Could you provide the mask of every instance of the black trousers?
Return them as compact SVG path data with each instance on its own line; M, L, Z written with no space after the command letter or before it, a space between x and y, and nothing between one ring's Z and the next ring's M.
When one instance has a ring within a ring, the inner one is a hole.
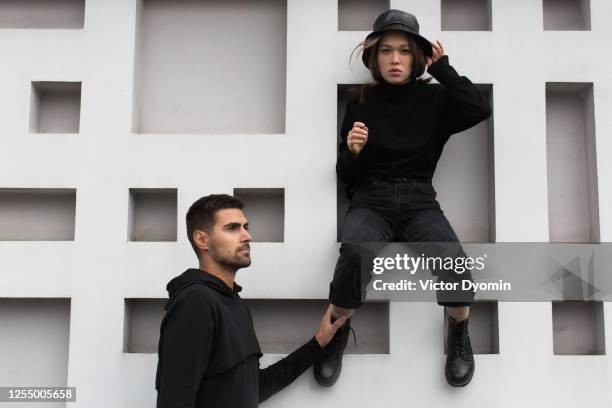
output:
M456 235L436 199L437 194L430 181L407 179L400 181L390 181L373 178L368 178L360 184L354 193L344 221L340 253L330 286L329 301L339 307L354 309L360 307L363 301L365 289L371 278L371 274L363 272L361 267L363 247L359 243L378 242L401 242L422 243L420 250L424 251L426 256L440 256L439 247L428 243L450 243L444 246L444 256L467 257ZM437 304L452 307L467 306L473 303L474 291L462 290L460 284L457 291L436 291ZM430 272L437 278L437 282L459 282L463 280L473 281L470 269L457 273L453 270L435 269Z

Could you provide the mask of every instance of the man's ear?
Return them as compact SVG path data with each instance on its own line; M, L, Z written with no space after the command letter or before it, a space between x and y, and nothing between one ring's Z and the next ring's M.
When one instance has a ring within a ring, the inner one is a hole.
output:
M200 230L196 229L193 233L193 239L196 246L201 250L208 250L209 238L209 236L207 232L203 230Z

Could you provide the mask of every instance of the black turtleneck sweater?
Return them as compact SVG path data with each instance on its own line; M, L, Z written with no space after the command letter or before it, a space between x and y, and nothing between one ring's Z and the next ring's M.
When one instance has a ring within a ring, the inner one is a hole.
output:
M356 97L349 100L341 128L341 141L336 168L340 180L349 185L356 185L366 176L407 178L409 177L432 178L444 145L452 134L468 129L490 116L491 112L490 104L469 79L458 74L453 67L449 65L448 56L444 56L428 67L428 71L440 84L429 84L413 79L406 84L396 85L382 82L365 89L365 103L361 104ZM354 122L363 122L368 128L368 141L358 156L349 151L346 140Z
M262 355L254 330L251 315L245 303L239 295L241 288L237 283L232 290L220 279L199 269L190 269L168 283L167 288L170 298L165 308L166 312L161 325L158 352L158 362L155 386L158 392L157 408L217 407L252 408L292 382L322 355L322 350L314 337L298 349L280 361L264 369L259 369L259 359Z

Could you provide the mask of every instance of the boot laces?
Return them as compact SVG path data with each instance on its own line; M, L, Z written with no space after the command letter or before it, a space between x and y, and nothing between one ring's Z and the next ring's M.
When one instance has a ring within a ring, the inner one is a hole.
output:
M466 329L462 327L463 328L453 328L453 340L451 346L451 352L453 358L460 357L465 360L467 360L468 351L467 350L468 334Z
M340 338L346 335L347 341L350 336L349 332L352 333L354 341L354 347L358 346L357 345L356 333L350 324L347 326L342 326L338 331L328 346L329 350L329 358L330 358L336 361L340 359L345 347L339 346L341 341Z
M353 326L349 326L350 332L352 333L354 341L354 347L357 347L357 343L356 334L353 328L351 327Z
M353 329L353 325L351 323L351 319L348 319L338 330L336 334L336 336L340 335L343 332L347 332L348 330L347 337L347 338L350 337L350 333L354 334L353 335L353 342L355 347L357 347L357 336L355 333L355 329Z
M351 336L350 335L352 332L354 343L354 347L358 346L357 345L356 333L351 324L349 323L345 323L344 325L340 327L339 331L347 332L347 338Z

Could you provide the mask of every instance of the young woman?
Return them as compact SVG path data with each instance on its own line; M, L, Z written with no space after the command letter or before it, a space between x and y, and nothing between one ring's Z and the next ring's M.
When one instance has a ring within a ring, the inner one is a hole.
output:
M468 78L459 75L450 65L443 46L439 41L431 43L419 34L419 25L414 15L397 10L390 10L378 16L372 31L358 47L363 51L362 60L371 73L375 83L363 85L349 102L341 128L341 141L336 169L340 180L347 184L351 203L344 220L342 245L330 289L333 318L351 315L362 303L362 292L367 280L361 276L361 256L359 242L444 242L449 243L455 257L466 257L458 239L436 200L431 180L444 145L452 134L468 129L490 116L491 110L488 102ZM451 386L466 386L474 373L474 362L468 332L469 305L473 302L473 292L459 292L453 293L437 292L437 303L445 307L448 315L448 351L444 375ZM349 319L338 332L329 348L329 354L314 367L315 378L320 385L332 386L340 374L342 357L348 338L351 323ZM469 270L463 274L434 270L438 280L446 282L472 279ZM426 69L440 84L429 84L430 78L421 78Z

